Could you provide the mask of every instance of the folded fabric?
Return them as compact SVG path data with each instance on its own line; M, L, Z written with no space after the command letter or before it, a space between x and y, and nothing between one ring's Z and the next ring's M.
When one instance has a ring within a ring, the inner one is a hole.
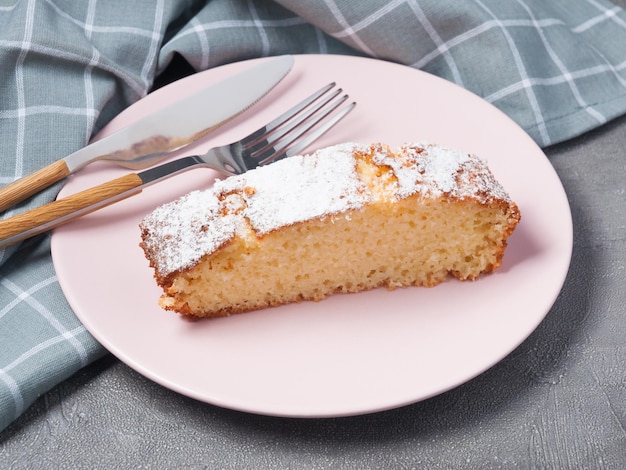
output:
M626 112L626 10L607 0L518 0L514 1L476 0L469 2L438 0L343 1L339 0L234 0L127 2L21 1L0 7L0 136L0 185L8 183L65 156L85 145L92 135L126 107L148 94L157 78L178 56L197 71L244 59L289 53L358 54L396 62L427 71L461 85L497 106L523 127L543 147L580 134ZM48 236L44 236L0 252L0 430L4 429L40 395L106 352L79 323L60 290L50 256ZM6 212L3 217L54 199L59 185Z

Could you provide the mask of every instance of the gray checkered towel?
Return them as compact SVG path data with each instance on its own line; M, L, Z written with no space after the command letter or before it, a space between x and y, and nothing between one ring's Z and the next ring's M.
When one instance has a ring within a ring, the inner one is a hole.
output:
M406 64L448 79L478 94L508 114L543 147L576 136L626 112L626 13L623 0L465 0L364 0L359 2L344 0L181 0L121 1L24 0L0 3L0 184L6 184L84 146L91 136L124 108L148 94L158 76L177 57L183 57L196 71L243 59L289 53L325 53L358 54ZM50 256L47 236L0 252L0 431L19 415L41 394L105 353L75 317L60 290ZM22 205L21 210L52 200L58 190L56 186Z

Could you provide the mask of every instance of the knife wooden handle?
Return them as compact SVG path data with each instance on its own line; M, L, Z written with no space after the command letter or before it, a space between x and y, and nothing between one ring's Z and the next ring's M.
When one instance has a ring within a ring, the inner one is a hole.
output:
M83 191L9 218L0 222L0 249L56 227L76 218L141 192L142 180L135 172Z
M51 164L0 189L0 213L16 204L70 175L70 171L67 166L65 160L59 160Z

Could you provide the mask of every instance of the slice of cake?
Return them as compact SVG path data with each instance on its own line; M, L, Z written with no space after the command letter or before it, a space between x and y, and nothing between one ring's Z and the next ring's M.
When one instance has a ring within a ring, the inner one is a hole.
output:
M192 317L216 317L293 302L322 299L330 294L354 292L380 287L435 286L451 275L461 280L472 279L500 267L508 238L520 219L519 209L479 157L451 149L427 144L410 144L393 151L386 145L342 144L317 151L311 155L293 157L218 182L209 190L192 192L176 201L159 207L141 222L143 250L163 291L160 306Z

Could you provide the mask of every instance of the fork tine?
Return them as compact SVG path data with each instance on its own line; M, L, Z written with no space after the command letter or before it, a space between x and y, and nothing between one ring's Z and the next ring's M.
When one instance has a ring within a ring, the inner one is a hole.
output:
M341 120L357 105L354 101L338 112L329 120L313 132L302 138L336 110L349 98L347 94L340 98L323 109L308 122L304 125L294 129L289 133L281 137L282 140L275 144L262 149L262 152L257 151L251 153L251 157L258 161L257 165L264 165L286 157L295 155L307 147Z
M323 95L321 95L316 99L320 102L313 101L307 107L300 110L289 119L289 121L282 125L277 125L268 131L262 136L251 143L244 143L245 150L247 154L256 156L255 159L264 154L268 148L273 153L275 149L271 148L275 143L282 139L322 109L342 92L341 88L334 91L329 95L322 99Z
M277 154L274 158L266 159L266 163L272 162L284 158L296 155L306 148L312 143L324 134L345 117L349 113L353 110L356 105L356 102L352 102L346 106L323 125L310 134L305 138L298 141L297 144L291 146L287 145L288 148L281 154ZM292 139L291 144L296 140Z
M247 146L254 142L288 122L292 118L308 107L312 103L336 86L336 82L331 82L297 104L267 124L248 135L240 141L245 146Z

